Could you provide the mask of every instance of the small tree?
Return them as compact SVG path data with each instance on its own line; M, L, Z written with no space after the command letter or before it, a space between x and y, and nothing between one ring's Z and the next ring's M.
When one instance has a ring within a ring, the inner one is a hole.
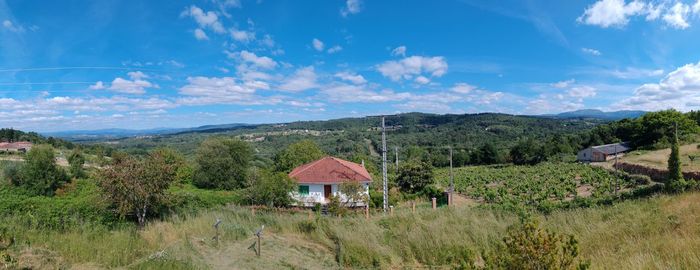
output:
M101 172L101 180L100 185L108 198L114 204L119 215L123 217L134 214L140 227L145 226L146 219L149 214L166 200L167 196L166 191L175 178L176 167L167 158L162 152L154 151L144 160L137 159L129 156L120 158L118 162L107 168Z
M193 183L200 188L210 188L231 190L246 187L247 174L252 157L252 150L247 143L239 140L219 138L212 138L203 142L197 151L195 171L193 177Z
M545 229L540 229L536 221L529 221L522 224L515 225L510 227L506 236L503 240L503 244L499 247L495 253L490 255L487 259L487 269L522 269L526 270L547 269L587 269L587 263L576 263L577 256L579 255L578 244L577 240L572 236L564 236Z
M308 140L303 140L290 145L285 149L279 152L274 158L277 171L287 172L300 165L322 158L325 154L315 142Z
M360 203L367 204L369 199L367 194L365 192L365 188L363 184L359 182L355 181L345 181L340 184L338 188L340 193L344 195L344 201L342 201L343 206L348 207L355 207Z
M290 194L297 187L296 182L289 178L285 173L277 172L272 172L254 167L249 174L249 187L247 193L252 204L265 205L272 207L288 206L292 201Z
M85 162L85 158L80 148L76 147L71 153L68 157L68 159L67 160L70 166L70 172L73 178L81 178L85 176L85 173L83 169L83 166Z
M523 165L527 164L532 165L539 163L545 159L544 150L535 140L531 139L526 139L518 142L510 151L510 155L513 163L517 165Z
M25 155L25 161L20 170L20 176L16 183L20 186L37 195L43 195L52 196L57 188L69 181L68 177L64 170L57 166L55 162L55 158L53 148L49 145L36 145Z
M398 186L403 190L407 192L416 193L422 191L426 187L434 182L432 166L428 163L423 161L412 160L403 163L400 167L397 182Z
M672 191L677 192L681 192L686 188L687 184L683 176L681 169L681 165L679 149L679 143L677 134L677 130L674 135L671 147L671 153L668 160L669 186Z

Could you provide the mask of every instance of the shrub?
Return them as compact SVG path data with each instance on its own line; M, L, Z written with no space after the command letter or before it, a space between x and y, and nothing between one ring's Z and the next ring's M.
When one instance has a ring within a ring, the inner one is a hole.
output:
M572 236L561 235L545 229L540 228L536 221L527 221L520 224L511 226L508 230L507 236L503 239L503 243L498 248L494 254L490 254L487 258L488 269L563 269L586 268L588 264L582 263L576 264L579 253L577 240Z
M271 207L288 206L292 201L290 194L296 187L296 182L289 178L285 173L277 172L272 172L256 168L254 168L250 174L248 188L247 187L248 200L251 204L264 205Z
M16 181L16 185L21 187L36 195L43 195L52 196L57 188L70 180L65 171L56 165L53 149L50 145L36 145L25 155L25 161L20 170L20 178Z

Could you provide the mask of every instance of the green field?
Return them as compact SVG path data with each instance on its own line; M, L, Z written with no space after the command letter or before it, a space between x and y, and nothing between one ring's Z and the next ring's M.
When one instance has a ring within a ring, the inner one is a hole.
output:
M618 193L633 191L640 187L640 183L625 174L616 174L605 169L577 163L543 163L538 165L530 166L499 165L493 166L473 166L454 168L455 190L478 202L489 203L509 208L523 206L547 210L574 201L580 201L586 199L603 199L615 195L615 189L619 186ZM436 169L436 182L443 187L448 187L450 176L448 168Z

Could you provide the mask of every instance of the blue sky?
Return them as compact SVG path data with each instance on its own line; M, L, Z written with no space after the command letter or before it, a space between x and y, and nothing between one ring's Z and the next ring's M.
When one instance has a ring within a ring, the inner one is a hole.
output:
M545 114L587 108L607 110L633 109L654 110L673 108L686 111L700 108L700 0L477 1L349 0L288 1L256 0L148 1L54 1L0 0L0 126L39 131L68 130L72 129L184 127L223 123L262 123L339 118L415 111L441 113L499 112L517 114Z

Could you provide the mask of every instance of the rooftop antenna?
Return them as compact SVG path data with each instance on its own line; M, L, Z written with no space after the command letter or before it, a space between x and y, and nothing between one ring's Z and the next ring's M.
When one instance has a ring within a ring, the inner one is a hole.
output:
M384 213L386 213L388 209L388 192L387 175L386 152L387 152L386 147L386 137L385 130L386 132L385 122L385 118L386 117L382 116L382 164L383 186L383 209Z

